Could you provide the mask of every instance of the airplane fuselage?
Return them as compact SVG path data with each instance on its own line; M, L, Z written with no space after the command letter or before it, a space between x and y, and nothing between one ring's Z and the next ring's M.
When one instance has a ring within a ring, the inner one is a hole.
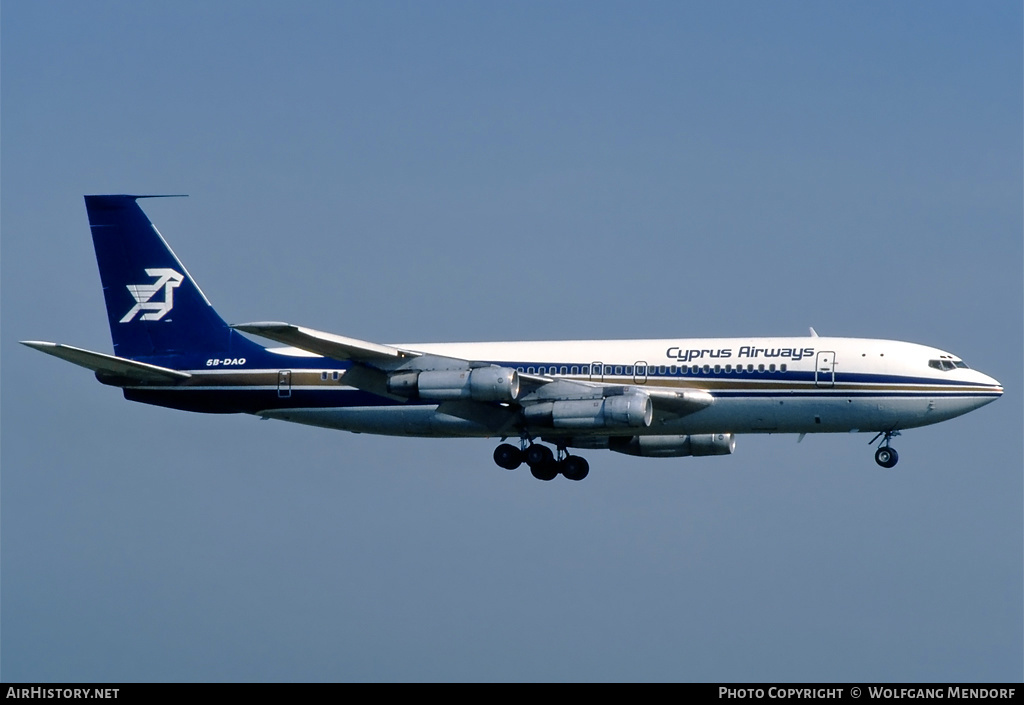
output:
M874 432L923 426L953 418L995 400L1003 391L995 380L966 366L949 353L930 347L897 341L848 338L807 337L799 338L757 338L401 344L393 346L446 357L484 361L533 375L620 385L638 388L701 389L714 396L714 404L683 417L655 413L650 426L629 430L631 435L754 433ZM347 385L344 378L351 365L293 349L271 348L257 359L227 356L193 360L192 378L182 384L133 386L124 389L128 399L182 409L218 413L240 412L330 428L369 433L434 437L502 435L486 424L452 415L436 402L391 400ZM529 428L525 430L548 436L606 436L608 430ZM167 360L156 356L145 361L160 365Z
M502 442L492 456L499 468L514 469L525 463L536 478L581 480L589 474L588 461L567 451L571 448L605 449L642 457L675 457L731 454L737 434L874 432L881 441L874 458L881 467L894 467L899 457L889 442L900 430L945 421L989 403L1003 394L999 383L942 350L905 342L846 338L808 337L398 344L384 345L281 322L227 325L139 206L134 195L100 195L85 197L114 349L113 355L46 341L23 341L27 346L93 371L101 382L121 388L129 400L196 412L239 413L353 432L420 437L492 437L518 440L518 445ZM242 334L269 339L284 348L265 347Z

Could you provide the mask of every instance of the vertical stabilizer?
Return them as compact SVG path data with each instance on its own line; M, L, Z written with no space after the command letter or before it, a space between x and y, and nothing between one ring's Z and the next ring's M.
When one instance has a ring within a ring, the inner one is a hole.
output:
M121 195L96 195L85 198L107 311L115 355L126 358L140 358L195 353L244 355L248 351L262 348L229 328L210 303L137 203L144 196Z

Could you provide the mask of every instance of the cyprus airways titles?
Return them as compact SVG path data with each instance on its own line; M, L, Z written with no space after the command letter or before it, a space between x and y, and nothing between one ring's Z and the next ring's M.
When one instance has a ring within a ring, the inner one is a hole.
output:
M786 358L795 361L814 355L814 347L806 347L798 349L792 348L762 348L747 345L739 347L736 357L741 358L756 358L762 356L768 358ZM678 346L672 346L667 349L665 357L683 362L705 358L733 358L733 348L706 349L684 349Z
M518 342L381 345L276 321L227 326L136 202L142 195L85 196L114 348L114 355L44 341L23 341L25 345L94 371L100 382L122 388L126 399L173 408L207 413L238 413L357 432L434 437L494 437L503 440L493 453L496 464L510 470L526 464L537 479L584 479L590 464L569 449L604 449L644 457L675 457L731 454L739 433L873 432L878 465L894 467L898 456L889 443L901 430L947 420L987 404L1002 395L1001 385L943 350L896 341L810 337L679 340ZM259 345L242 332L285 344L284 348Z

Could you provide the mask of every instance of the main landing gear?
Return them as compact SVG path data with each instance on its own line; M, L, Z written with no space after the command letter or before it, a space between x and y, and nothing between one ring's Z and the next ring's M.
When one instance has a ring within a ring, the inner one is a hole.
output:
M568 479L576 481L584 479L589 473L589 464L584 458L568 454L564 448L557 448L557 457L549 447L530 442L528 446L524 440L523 449L507 443L500 444L494 451L494 461L500 467L511 470L516 469L524 462L530 467L531 475L540 480L551 481L560 473Z
M873 444L880 438L882 439L881 443L875 454L875 460L878 465L885 468L892 468L897 464L899 457L897 452L894 448L890 447L890 439L901 434L898 430L881 432L872 439L869 444Z

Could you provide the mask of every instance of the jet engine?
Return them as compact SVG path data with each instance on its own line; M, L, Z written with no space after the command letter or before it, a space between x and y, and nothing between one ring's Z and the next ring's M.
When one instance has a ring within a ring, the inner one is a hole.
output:
M619 437L609 438L609 449L616 452L643 457L674 457L720 455L730 454L734 452L736 442L733 433L723 434L677 435Z
M653 417L653 405L649 395L636 392L603 398L575 400L562 400L541 402L527 406L523 412L528 424L567 429L626 428L649 427Z
M449 370L407 371L393 373L388 377L387 388L390 393L408 397L418 396L423 399L443 401L465 399L489 402L512 402L518 397L520 388L519 376L516 370L503 367L480 367L471 369Z

